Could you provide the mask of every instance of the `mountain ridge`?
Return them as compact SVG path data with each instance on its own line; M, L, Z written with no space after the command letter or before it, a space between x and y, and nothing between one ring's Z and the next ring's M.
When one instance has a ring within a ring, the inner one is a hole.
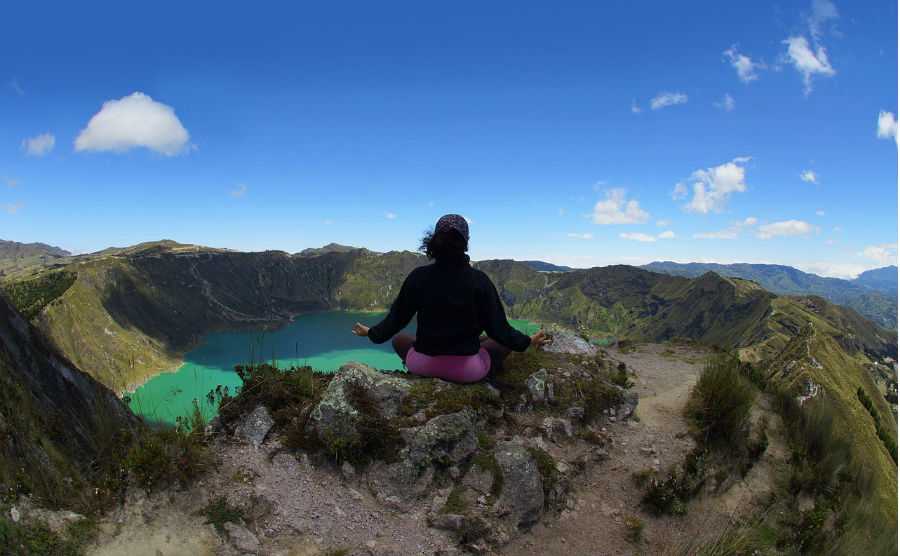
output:
M782 295L819 295L832 302L852 308L882 327L897 329L896 267L885 267L864 273L854 280L824 277L784 265L738 263L725 265L714 263L677 263L669 261L656 261L640 267L650 270L679 276L694 277L711 270L725 276L742 278L752 280L774 293ZM892 290L886 277L893 272L894 281Z

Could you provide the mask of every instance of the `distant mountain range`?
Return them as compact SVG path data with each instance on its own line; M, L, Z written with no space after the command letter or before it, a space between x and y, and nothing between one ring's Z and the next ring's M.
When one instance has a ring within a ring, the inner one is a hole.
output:
M71 255L71 253L58 247L40 243L22 243L0 239L0 275L22 270L37 265L42 265Z
M568 272L574 270L573 268L565 266L556 265L542 261L531 260L533 261L519 261L535 270L541 272Z
M771 292L781 295L818 295L834 303L852 308L880 326L891 329L897 329L898 282L896 265L867 271L853 280L824 277L801 271L788 265L752 264L678 263L667 261L657 261L643 266L644 269L676 276L696 277L708 272L714 272L723 276L752 280Z

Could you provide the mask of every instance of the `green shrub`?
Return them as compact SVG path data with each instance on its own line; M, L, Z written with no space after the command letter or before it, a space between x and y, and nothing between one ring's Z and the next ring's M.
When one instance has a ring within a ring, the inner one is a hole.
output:
M707 469L706 460L706 452L699 448L688 454L679 469L672 470L665 476L661 478L652 475L648 477L646 484L647 488L642 499L642 504L647 510L656 515L683 515L687 509L687 503L699 490L706 478Z
M187 485L211 466L212 458L204 437L204 422L197 401L190 417L178 419L176 428L165 427L156 429L146 428L139 433L124 459L123 466L127 473L138 485L147 490L151 490L174 480L183 486Z
M96 523L91 520L84 520L71 524L63 534L54 533L46 525L35 523L15 523L2 516L0 520L0 554L7 555L52 556L79 556L83 554L84 546L93 539L96 532Z
M281 369L269 364L236 366L235 371L243 383L236 395L220 394L219 414L224 424L231 423L254 410L257 406L262 405L268 408L277 427L283 427L302 414L304 410L317 403L332 377L326 374L317 373L309 366ZM209 396L216 397L216 392L211 392Z
M458 485L451 490L445 503L438 513L445 514L465 514L468 509L468 504L464 498L465 488Z
M692 391L686 407L686 413L702 442L717 446L727 446L744 445L747 436L750 412L756 396L756 390L740 370L740 363L736 358L722 354L708 361Z
M234 523L239 523L244 517L244 512L240 507L230 504L225 496L218 496L207 504L207 505L199 512L207 518L205 523L213 525L216 530L220 533L224 533L224 525L229 522Z

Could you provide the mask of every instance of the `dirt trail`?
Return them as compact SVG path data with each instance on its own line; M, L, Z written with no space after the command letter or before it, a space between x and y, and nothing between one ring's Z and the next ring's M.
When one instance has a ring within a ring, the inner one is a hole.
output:
M268 443L259 449L225 440L215 448L221 459L216 470L186 492L161 492L148 498L138 491L130 491L128 503L103 519L99 541L87 551L89 556L194 556L231 556L240 554L206 522L202 512L212 498L224 494L233 506L250 506L247 527L263 545L258 550L244 552L272 556L318 556L343 549L350 554L430 554L456 545L447 533L426 526L427 501L407 512L394 511L379 505L356 475L343 478L331 469L317 468L301 457L279 452L277 443Z
M767 489L771 479L771 470L768 464L757 464L743 481L738 482L722 496L710 497L701 496L690 503L687 514L679 517L654 517L642 510L640 503L643 491L635 485L632 476L634 472L652 468L663 471L681 462L695 445L681 413L708 354L695 348L661 345L642 345L630 353L611 350L612 357L626 363L636 374L634 388L640 396L637 412L638 420L607 425L614 442L609 448L609 459L589 472L573 489L576 494L574 506L563 512L558 520L546 520L499 552L508 555L528 554L554 556L657 554L676 554L704 539L710 540L726 529L731 517L737 508L745 509L750 499ZM626 516L635 516L644 523L643 542L635 543L627 540Z

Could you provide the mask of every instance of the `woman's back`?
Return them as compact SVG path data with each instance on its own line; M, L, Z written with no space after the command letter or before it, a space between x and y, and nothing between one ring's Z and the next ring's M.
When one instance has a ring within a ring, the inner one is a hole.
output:
M389 314L383 322L369 330L369 336L376 344L385 341L402 329L417 313L416 351L428 355L473 355L480 349L479 335L484 331L492 338L514 350L521 351L528 347L530 338L511 327L507 320L494 285L484 273L469 266L468 257L455 260L443 260L415 269L407 278Z
M442 217L435 226L434 232L428 232L422 242L422 249L434 263L414 269L407 277L388 314L382 322L370 328L358 323L353 328L354 335L367 336L375 343L382 343L394 337L394 347L411 372L425 376L434 376L460 382L473 382L482 379L491 369L498 370L510 350L523 351L531 345L542 345L546 340L542 331L529 338L509 325L496 288L487 275L471 266L467 255L469 235L467 222L462 216L451 214ZM398 334L410 321L417 314L417 335ZM481 332L487 332L488 338L481 339Z

